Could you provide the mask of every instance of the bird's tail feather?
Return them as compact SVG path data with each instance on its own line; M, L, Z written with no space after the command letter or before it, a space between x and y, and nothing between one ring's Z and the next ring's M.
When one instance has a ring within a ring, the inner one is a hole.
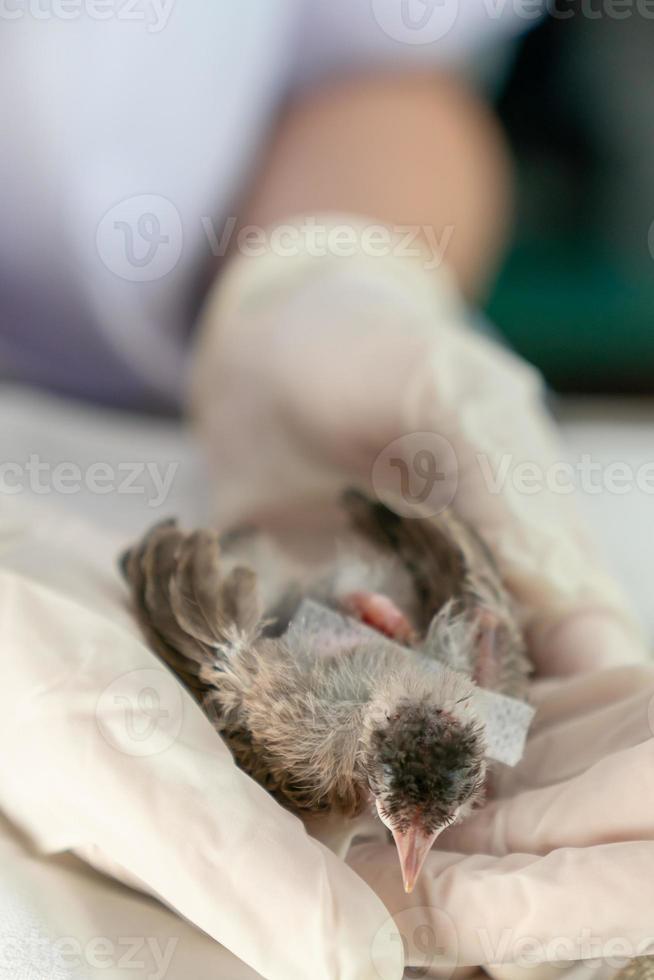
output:
M225 574L222 564L219 539L216 532L205 530L184 534L173 520L167 520L152 527L138 543L126 551L120 559L120 567L130 587L135 614L146 637L158 655L180 678L201 702L210 686L206 681L209 671L214 678L219 661L229 656L231 651L257 634L261 618L256 576L250 568L237 567Z

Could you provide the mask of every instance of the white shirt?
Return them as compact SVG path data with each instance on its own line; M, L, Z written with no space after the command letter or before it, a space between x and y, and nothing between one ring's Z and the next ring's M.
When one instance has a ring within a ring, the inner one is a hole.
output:
M249 181L280 104L290 91L352 68L458 63L471 58L485 42L530 25L516 15L516 6L489 0L21 0L0 0L0 134L0 372L87 396L119 403L175 403L179 395L181 367L200 277L214 264L241 192Z

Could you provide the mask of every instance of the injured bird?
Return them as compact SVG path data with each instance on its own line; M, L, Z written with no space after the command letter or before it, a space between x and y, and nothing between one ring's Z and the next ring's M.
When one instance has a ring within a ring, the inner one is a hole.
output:
M244 529L222 537L208 529L184 534L172 520L157 525L123 556L121 566L130 586L137 619L154 650L197 698L230 748L238 765L297 815L332 813L351 819L369 809L389 828L396 845L406 892L412 891L428 852L440 833L482 803L489 755L488 732L480 695L495 690L504 706L524 697L530 668L516 612L488 549L474 531L447 511L429 520L403 518L354 490L343 496L350 526L335 561L308 574L276 555L263 533Z

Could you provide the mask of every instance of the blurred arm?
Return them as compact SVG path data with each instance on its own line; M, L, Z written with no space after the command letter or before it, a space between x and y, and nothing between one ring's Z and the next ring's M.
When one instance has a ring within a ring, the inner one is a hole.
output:
M422 241L432 255L434 248L444 248L446 261L456 275L465 294L476 297L489 282L499 259L507 232L510 203L510 173L508 159L498 127L490 112L455 78L420 72L405 76L375 75L351 80L314 91L291 106L283 116L244 213L244 223L265 226L285 221L291 216L338 212L365 216L392 226L416 226L422 228Z

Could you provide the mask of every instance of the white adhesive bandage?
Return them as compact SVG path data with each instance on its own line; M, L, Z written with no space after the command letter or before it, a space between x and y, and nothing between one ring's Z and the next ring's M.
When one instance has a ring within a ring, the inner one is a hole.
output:
M344 653L363 643L389 645L405 656L421 656L420 652L404 647L360 622L334 611L311 599L304 599L294 617L285 636L286 640L294 647L309 638L314 639L319 636L326 655ZM534 709L527 703L492 691L476 687L473 696L473 710L484 727L487 758L512 766L516 765L522 757L529 727L534 715ZM448 672L447 668L434 659L423 659L434 670Z

